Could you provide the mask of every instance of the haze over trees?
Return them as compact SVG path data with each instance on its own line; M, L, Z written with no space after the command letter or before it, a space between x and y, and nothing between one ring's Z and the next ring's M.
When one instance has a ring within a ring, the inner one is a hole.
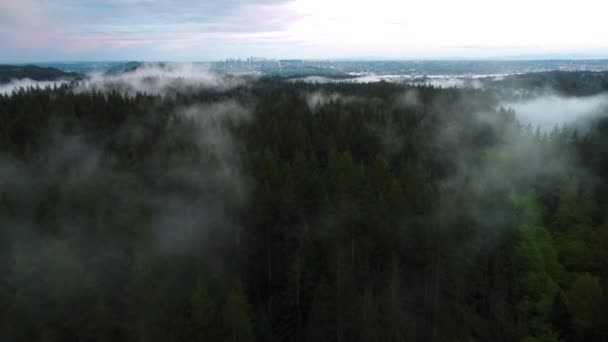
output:
M75 84L23 89L0 97L0 341L468 341L599 341L608 339L608 117L600 115L589 118L584 131L565 126L545 131L519 123L515 111L502 107L501 90L416 87L383 82L364 84L308 84L271 77L241 82L215 82L213 87L198 88L171 83L154 94L118 87L80 88ZM551 76L551 85L565 96L595 94L605 89L604 81L583 73Z

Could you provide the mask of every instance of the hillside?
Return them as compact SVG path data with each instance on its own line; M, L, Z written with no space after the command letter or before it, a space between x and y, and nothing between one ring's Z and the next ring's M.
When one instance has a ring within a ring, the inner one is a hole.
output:
M500 98L486 89L415 87L386 82L315 84L272 78L220 81L190 74L194 80L144 82L129 75L87 90L72 82L52 88L33 88L0 97L0 240L0 341L363 341L605 341L608 337L608 214L608 115L581 117L589 128L578 132L566 127L545 133L520 124L517 111L502 108ZM556 106L538 108L541 114ZM195 80L208 80L197 88Z
M70 72L65 72L56 68L50 67L42 67L31 65L0 65L0 83L6 83L16 79L30 79L38 81L51 81L61 79L71 79L79 77L79 74Z

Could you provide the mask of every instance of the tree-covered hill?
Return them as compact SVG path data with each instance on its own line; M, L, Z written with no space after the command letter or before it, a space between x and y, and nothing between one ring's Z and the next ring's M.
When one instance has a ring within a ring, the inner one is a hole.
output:
M50 81L62 79L74 79L80 77L77 73L65 72L59 69L50 67L41 67L33 65L0 65L0 83L10 82L11 80L22 79L29 79L39 81Z
M73 84L0 96L0 341L304 341L600 341L608 339L608 210L608 121L599 117L585 133L563 128L545 134L519 123L514 112L500 107L496 93L489 90L413 87L383 82L371 84L295 84L278 78L264 78L223 89L205 89L161 95L78 89Z
M574 72L566 71L547 71L545 72L537 72L512 75L496 80L492 79L486 79L485 85L492 87L499 87L513 89L524 89L537 92L552 90L564 95L583 96L596 94L608 91L608 71L578 71Z

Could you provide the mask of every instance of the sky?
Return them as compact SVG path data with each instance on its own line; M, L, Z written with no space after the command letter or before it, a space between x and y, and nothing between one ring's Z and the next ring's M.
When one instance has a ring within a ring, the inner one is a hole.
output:
M325 59L358 58L419 59L539 57L543 56L608 58L608 21L604 19L608 10L608 0L377 0L369 1L343 0L0 0L0 62L133 60L154 61L204 61L248 57Z

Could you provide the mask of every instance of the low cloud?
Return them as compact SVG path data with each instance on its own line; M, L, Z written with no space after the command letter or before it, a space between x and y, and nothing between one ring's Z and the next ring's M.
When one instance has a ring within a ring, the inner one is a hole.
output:
M225 234L235 233L238 228L234 217L228 212L246 204L249 199L248 183L241 170L238 145L229 129L231 125L240 124L250 120L250 111L235 101L196 105L177 110L177 117L183 130L182 137L196 145L198 156L201 160L190 163L177 162L167 167L164 180L158 180L162 183L172 184L183 191L163 191L155 193L150 196L157 210L153 221L156 237L160 247L168 253L182 253L192 247L192 239L206 239L213 231Z
M422 85L431 86L439 88L472 88L479 89L483 88L483 83L479 80L475 78L471 77L427 77L429 78L419 79L414 80L411 82L407 82L416 85Z
M335 102L343 98L339 93L330 93L330 94L323 92L318 91L316 92L310 93L306 95L306 101L310 110L314 112L316 108L321 107L331 102Z
M170 63L166 64L150 63L145 63L132 70L116 74L108 74L100 72L91 74L77 86L76 91L101 90L118 90L128 94L143 93L164 95L178 91L183 91L205 89L226 90L244 84L245 80L241 78L218 74L210 70L208 66L189 63Z
M421 106L422 104L417 90L415 89L408 89L398 100L398 104L403 105L410 108L416 108Z
M36 234L35 213L40 213L46 202L40 202L40 198L54 199L55 213L45 224L57 225L58 234L53 239L61 243L77 241L81 244L95 244L82 234L84 227L109 227L127 225L139 208L146 208L146 232L160 251L171 255L191 252L193 248L200 248L210 236L228 236L237 229L234 211L248 200L248 183L241 170L238 145L230 129L231 125L249 121L250 111L235 101L202 104L176 109L169 124L172 137L164 137L161 142L151 142L157 152L141 157L141 167L130 171L118 170L116 166L121 157L108 148L107 144L134 146L155 138L146 119L126 122L111 135L100 138L84 132L66 135L59 126L46 134L47 145L26 162L0 154L0 196L10 194L15 212L14 219L0 223L23 227L15 238L12 251L17 253L29 245L34 247L45 238ZM120 253L113 249L103 253ZM186 146L184 150L175 147Z
M13 80L8 83L0 84L0 94L5 95L9 95L18 90L22 89L35 88L42 88L58 86L71 82L67 80L49 81L37 81L29 79L20 79L18 80Z
M568 97L552 94L519 101L511 101L502 103L503 107L512 108L516 112L518 120L524 124L530 124L534 127L540 127L541 130L546 132L557 126L573 125L579 128L586 128L586 124L592 119L608 115L608 94L601 94L593 96L581 97Z
M164 95L202 90L225 91L247 83L247 78L222 74L212 71L207 65L188 63L142 63L132 70L111 74L99 71L88 74L84 79L76 82L73 88L75 92L85 92L93 90L106 92L111 91L117 91L123 94L132 95L143 93L155 95ZM39 81L27 79L16 79L4 84L0 84L0 94L9 95L20 89L53 87L71 83L71 80Z

